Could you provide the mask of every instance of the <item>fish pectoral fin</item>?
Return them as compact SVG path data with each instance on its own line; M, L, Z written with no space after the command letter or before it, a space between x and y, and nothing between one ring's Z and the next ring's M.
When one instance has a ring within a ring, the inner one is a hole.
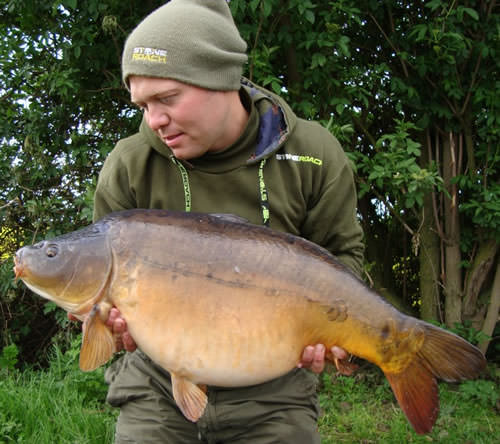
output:
M207 397L205 393L206 387L201 388L186 378L175 374L171 373L172 386L174 398L178 406L186 418L195 423L202 415L205 409L207 402Z
M111 357L115 351L115 341L112 332L102 319L99 312L99 305L95 304L84 322L83 331L84 331L80 355L79 366L82 371L91 371L106 363Z

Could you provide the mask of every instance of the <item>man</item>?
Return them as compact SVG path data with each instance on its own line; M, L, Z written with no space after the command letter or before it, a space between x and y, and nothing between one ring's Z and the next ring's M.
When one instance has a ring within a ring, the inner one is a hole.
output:
M254 223L302 236L328 249L356 273L360 274L363 254L362 233L356 218L356 197L352 173L339 143L321 125L299 119L282 99L242 78L242 68L247 59L245 42L240 37L225 0L172 0L145 18L130 35L125 45L122 61L123 79L130 92L132 101L143 111L144 117L138 133L118 143L107 159L100 174L95 197L94 219L98 219L112 211L134 208L154 208L215 213L233 213ZM283 377L257 386L236 388L207 387L208 405L202 417L196 424L186 420L173 401L169 374L153 363L139 350L127 354L107 371L106 378L110 385L107 401L121 409L116 428L116 443L129 443L320 443L317 427L318 407L315 376L303 366L318 374L324 367L325 349L322 344L312 344L304 350L299 367ZM114 308L108 321L122 347L133 351L136 347L126 328L126 323ZM326 353L342 360L347 352L335 347Z

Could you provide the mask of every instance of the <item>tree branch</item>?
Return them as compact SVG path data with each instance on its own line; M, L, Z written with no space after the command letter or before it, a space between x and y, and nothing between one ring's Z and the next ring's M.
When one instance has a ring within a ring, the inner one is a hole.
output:
M369 143L375 148L376 144L376 140L365 126L362 120L362 119L359 118L355 116L353 116L353 120L355 124L363 133L368 139Z
M17 197L13 199L5 204L1 206L0 205L0 210L2 210L7 207L12 206L15 204L19 204L20 202L19 198Z
M431 193L432 199L433 214L436 228L438 236L443 240L445 239L444 231L441 224L439 220L439 213L437 203L436 194L433 190ZM431 144L432 146L431 137L428 129L426 134L427 140L428 151L429 163L432 159L432 153ZM438 147L439 142L439 138L436 136L436 152L439 152ZM436 162L439 169L439 159L436 159Z
M406 78L410 77L409 76L409 75L405 60L404 60L398 55L400 51L396 47L375 18L372 13L369 13L370 18L371 18L377 27L383 35L387 42L390 46L395 52L399 59L403 69ZM392 23L392 17L390 17L391 21Z
M406 230L409 233L413 236L415 235L415 231L410 227L409 227L399 214L394 209L391 203L375 189L372 186L371 190L377 198L378 199L388 208L390 212L402 225Z

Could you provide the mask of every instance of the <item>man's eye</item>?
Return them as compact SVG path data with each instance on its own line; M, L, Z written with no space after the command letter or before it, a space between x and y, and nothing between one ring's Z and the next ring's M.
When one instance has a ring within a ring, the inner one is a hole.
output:
M159 102L163 104L169 104L173 101L175 96L174 95L170 95L172 96L163 97L159 99Z

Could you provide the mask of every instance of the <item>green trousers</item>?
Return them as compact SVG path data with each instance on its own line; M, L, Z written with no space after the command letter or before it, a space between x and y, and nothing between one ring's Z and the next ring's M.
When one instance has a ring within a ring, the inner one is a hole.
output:
M106 380L109 385L107 400L111 405L121 409L116 423L115 444L134 443L147 444L151 443L194 444L206 443L257 444L320 444L320 439L317 424L319 409L316 393L317 376L306 370L296 369L284 376L259 385L235 388L207 387L208 403L205 412L196 424L186 419L177 407L172 395L170 375L139 351L128 353L109 368L106 373Z

